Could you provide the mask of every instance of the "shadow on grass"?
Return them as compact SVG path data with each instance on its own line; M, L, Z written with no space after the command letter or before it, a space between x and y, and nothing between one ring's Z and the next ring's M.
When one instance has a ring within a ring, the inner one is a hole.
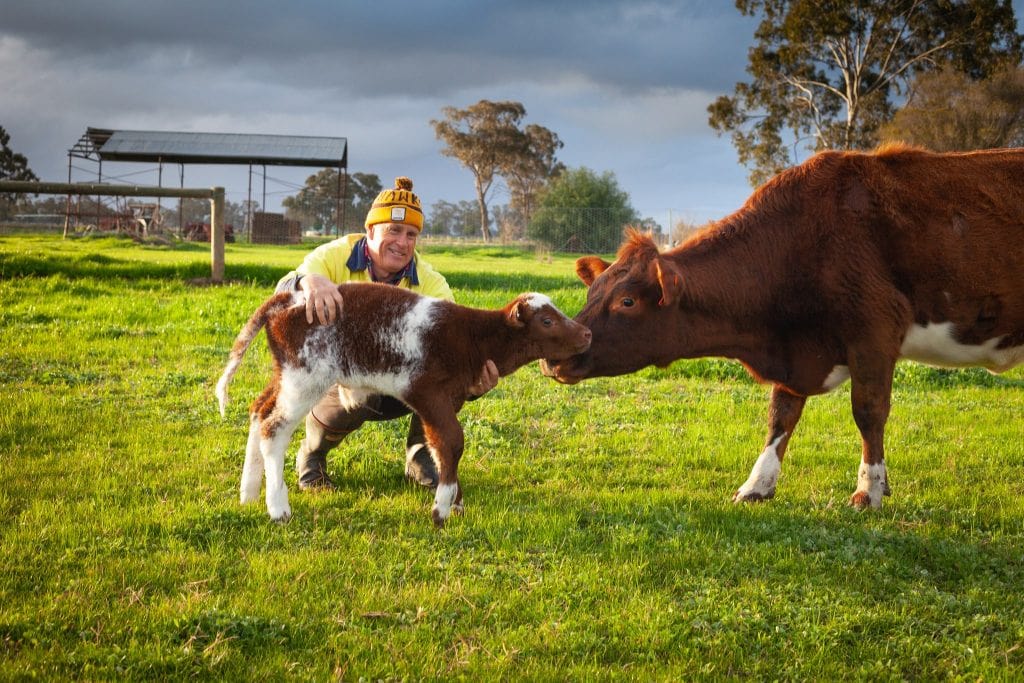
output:
M542 292L571 287L582 286L574 275L568 273L565 277L544 275L532 275L528 273L499 273L469 272L447 269L444 274L450 286L454 289L488 291L503 290L514 293L533 291Z
M618 548L623 557L642 552L653 563L651 577L669 577L680 572L730 585L759 579L786 586L801 582L867 595L882 600L891 600L894 586L923 585L953 594L964 594L976 589L995 590L1020 584L1024 569L1014 535L981 533L977 540L964 538L961 532L936 532L933 525L904 521L872 511L808 509L804 512L770 502L747 505L705 505L681 499L658 505L595 509L589 499L579 498L572 502L559 500L558 505L577 504L574 523L589 544L604 548ZM680 555L650 549L679 547Z
M0 253L0 277L6 278L27 277L49 277L60 276L68 280L91 279L123 279L134 280L147 279L193 281L208 279L210 275L210 265L204 262L173 264L161 264L114 258L99 254L54 258L35 253ZM251 264L227 264L225 270L225 281L242 281L272 288L288 270L284 268Z
M218 546L230 547L239 545L239 538L251 538L255 534L261 534L272 524L266 515L264 508L253 505L244 506L237 504L229 509L210 510L177 523L170 531L170 535L189 547L205 551ZM254 514L257 510L264 511L264 515Z

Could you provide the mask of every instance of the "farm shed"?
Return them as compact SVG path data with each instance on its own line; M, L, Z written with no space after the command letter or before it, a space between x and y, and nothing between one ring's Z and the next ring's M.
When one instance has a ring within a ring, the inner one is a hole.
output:
M68 150L68 182L71 182L73 157L97 162L97 183L103 180L103 162L155 163L159 165L158 187L163 185L163 164L178 164L180 184L184 188L184 166L189 164L249 165L248 206L252 205L252 174L254 165L264 168L261 207L266 205L266 166L283 166L339 169L339 182L336 197L336 214L342 224L347 185L347 138L256 134L121 130L89 127L73 147Z

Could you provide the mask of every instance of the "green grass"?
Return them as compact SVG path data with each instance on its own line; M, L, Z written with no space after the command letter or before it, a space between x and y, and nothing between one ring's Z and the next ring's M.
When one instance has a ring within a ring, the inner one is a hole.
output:
M1011 680L1024 678L1024 372L939 371L900 365L886 443L893 494L881 512L858 513L845 505L854 484L861 445L850 413L848 387L809 402L787 457L775 501L738 507L728 502L763 446L767 391L726 361L697 361L564 388L528 366L461 412L468 445L460 470L468 508L439 532L430 523L431 494L402 479L405 420L365 427L334 452L329 465L340 490L326 495L299 494L288 471L294 519L286 526L269 523L263 504L241 507L236 500L246 432L246 407L268 376L264 344L256 344L235 381L227 419L218 416L212 390L235 334L250 312L309 248L227 245L227 286L198 288L188 281L210 274L206 246L146 246L118 240L0 237L0 634L0 679L437 680L685 680L694 679ZM545 259L498 248L429 252L464 304L492 307L521 291L544 291L571 314L584 302L569 256Z

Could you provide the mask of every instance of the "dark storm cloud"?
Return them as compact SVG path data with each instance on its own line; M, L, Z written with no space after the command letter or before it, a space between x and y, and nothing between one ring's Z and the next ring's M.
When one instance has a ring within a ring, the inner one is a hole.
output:
M744 75L745 51L720 36L750 34L752 23L725 2L393 2L384 4L357 2L202 2L195 0L154 3L125 0L74 2L38 1L7 3L0 33L24 37L33 46L85 64L127 67L157 52L180 55L182 69L228 64L274 81L359 92L399 84L405 93L437 95L504 81L585 78L598 85L629 91L653 87L726 91Z
M389 176L412 175L427 197L457 201L475 197L466 169L443 155L430 123L448 105L462 107L481 99L522 101L530 122L548 126L566 143L559 158L569 166L613 171L644 216L674 205L693 211L692 216L717 215L738 204L748 190L727 139L716 138L707 125L706 104L744 78L745 56L755 22L740 16L727 0L681 2L590 0L447 1L370 3L359 0L224 1L194 0L4 0L0 13L0 121L40 178L61 179L69 174L67 151L88 127L342 136L349 138L351 170ZM225 184L233 202L246 195L246 178L238 185L221 168L200 180L198 169L188 169L189 182ZM91 173L75 166L76 181ZM155 169L149 176L131 182L155 182Z

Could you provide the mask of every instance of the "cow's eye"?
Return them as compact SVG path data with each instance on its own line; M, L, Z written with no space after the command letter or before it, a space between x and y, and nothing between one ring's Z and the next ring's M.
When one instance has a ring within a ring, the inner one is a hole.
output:
M551 327L553 323L553 321L549 318L542 318L542 323L544 327Z
M634 299L630 297L626 297L621 300L621 305L624 307L632 307L635 303Z

